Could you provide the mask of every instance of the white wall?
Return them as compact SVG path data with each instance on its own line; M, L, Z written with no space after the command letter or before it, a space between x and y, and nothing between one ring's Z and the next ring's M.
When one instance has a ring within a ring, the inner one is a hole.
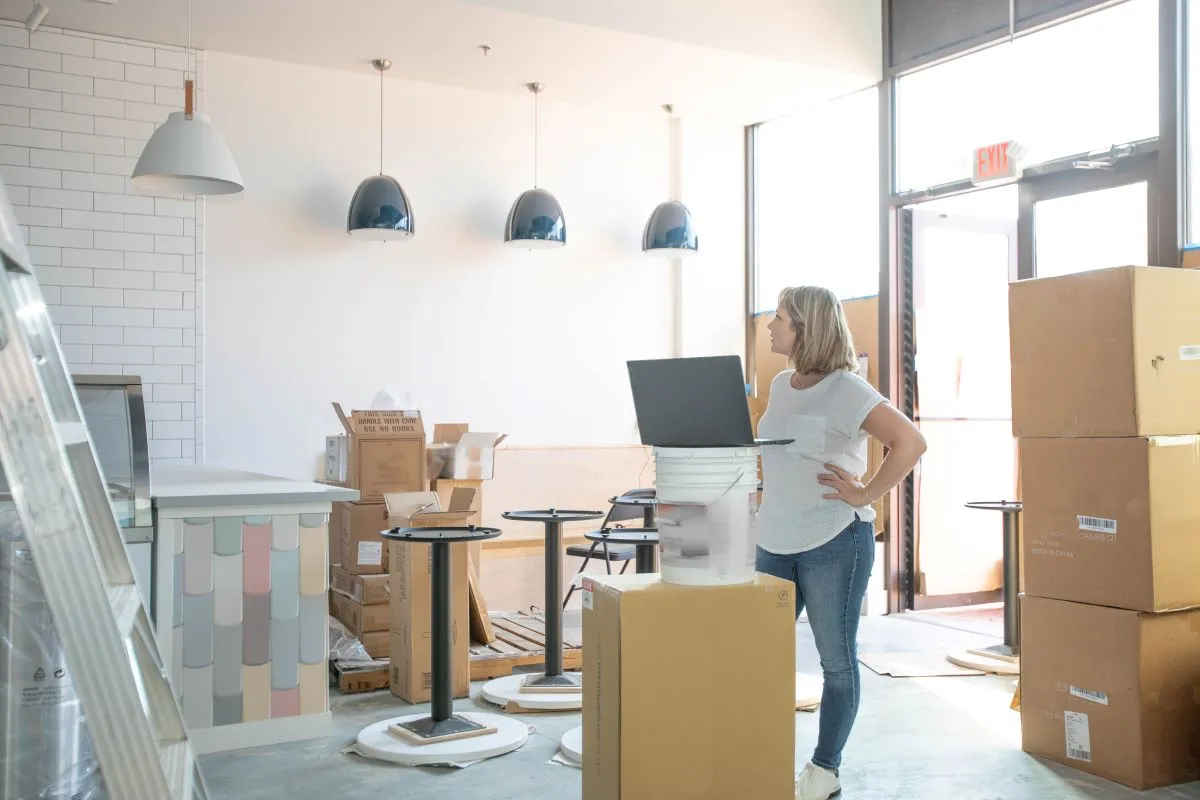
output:
M195 335L204 269L197 242L203 240L202 202L134 193L128 179L146 140L170 112L182 108L187 55L179 48L43 28L31 34L15 23L0 22L0 172L21 227L70 366L76 372L141 375L145 385L151 456L158 462L203 460L197 434L203 407L199 385L203 350Z
M475 429L507 431L520 446L635 443L634 421L624 360L671 355L676 326L670 263L640 253L640 231L650 211L668 192L668 133L661 109L631 115L554 103L552 82L541 101L540 184L557 195L568 219L568 245L560 251L527 252L504 247L501 232L510 203L532 183L532 102L530 96L488 94L387 79L385 170L399 179L414 204L417 235L406 243L352 242L345 234L346 209L356 184L378 169L378 80L373 75L344 73L209 52L207 56L207 110L239 161L248 191L238 203L208 203L206 334L206 460L293 477L313 477L326 434L339 431L329 401L363 408L382 390L422 410L429 421L469 421ZM685 199L697 214L705 255L684 262L687 303L683 325L688 356L703 351L741 352L743 220L741 127L706 129L697 123L686 163Z

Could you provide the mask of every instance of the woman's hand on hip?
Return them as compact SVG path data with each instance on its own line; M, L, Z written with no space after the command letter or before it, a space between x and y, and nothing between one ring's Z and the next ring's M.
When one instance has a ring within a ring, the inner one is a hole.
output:
M841 500L854 508L868 507L872 502L866 489L858 477L846 471L835 465L826 463L825 468L831 472L819 474L817 480L824 486L834 490L823 495L824 499Z

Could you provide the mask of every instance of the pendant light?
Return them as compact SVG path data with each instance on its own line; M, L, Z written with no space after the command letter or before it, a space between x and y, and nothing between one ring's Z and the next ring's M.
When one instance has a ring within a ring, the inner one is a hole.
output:
M694 228L691 213L683 203L673 199L669 199L655 208L646 224L643 234L642 247L644 252L651 255L672 258L695 254L698 250L698 237ZM671 115L674 109L670 104L662 106L668 115L668 143L672 161L674 161L674 152L671 143Z
M404 240L412 237L415 233L412 208L408 197L398 182L383 172L384 118L384 74L393 64L387 59L376 59L371 62L380 75L380 171L378 175L367 178L360 183L353 196L348 214L347 225L348 234L357 239L381 241Z
M509 213L505 228L505 242L513 246L531 249L544 249L564 246L566 242L566 226L563 211L555 197L549 192L537 186L538 139L538 96L544 88L541 83L528 83L527 88L534 96L534 187L522 193L514 203Z
M161 193L192 195L234 195L244 190L240 172L226 143L211 125L207 116L194 110L194 83L189 70L185 75L185 106L183 112L171 112L164 123L157 128L145 146L132 173L131 182L139 190ZM187 54L190 62L192 57L191 34L192 4L188 2L188 39Z

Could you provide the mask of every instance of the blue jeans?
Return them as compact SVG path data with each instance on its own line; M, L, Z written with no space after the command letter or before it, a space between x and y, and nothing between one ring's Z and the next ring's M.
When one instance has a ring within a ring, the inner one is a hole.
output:
M862 603L868 586L874 558L874 526L857 519L831 541L813 550L791 555L780 555L757 549L756 570L793 582L796 589L796 617L807 608L808 618L820 659L824 679L817 745L812 760L813 765L836 771L840 766L843 751L857 714L860 700L860 674L857 659L857 633Z

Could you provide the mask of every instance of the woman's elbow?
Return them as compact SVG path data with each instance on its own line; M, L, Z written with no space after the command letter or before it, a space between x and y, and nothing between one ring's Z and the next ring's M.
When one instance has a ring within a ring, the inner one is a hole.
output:
M918 459L925 454L927 447L927 442L922 432L914 426L911 432L911 439L910 446L914 459Z

